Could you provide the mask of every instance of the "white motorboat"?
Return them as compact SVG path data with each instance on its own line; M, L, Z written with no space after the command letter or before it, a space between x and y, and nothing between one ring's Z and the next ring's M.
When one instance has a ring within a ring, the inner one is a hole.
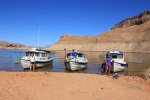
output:
M86 55L81 52L77 51L76 53L76 57L75 58L71 58L71 56L70 58L71 52L66 54L64 63L66 68L71 71L79 70L83 69L87 67L88 59L84 56Z
M31 65L30 62L29 56L32 54L34 54L36 62L36 64L35 68L38 68L50 65L52 64L53 58L49 57L49 53L48 55L49 52L45 50L38 49L34 48L31 49L33 50L29 50L25 52L27 54L21 58L21 63L24 69L29 68L30 68Z
M116 72L123 71L127 66L128 68L128 63L124 61L124 56L123 52L115 50L113 51L109 51L106 53L105 60L108 56L108 54L109 54L113 61L112 60L112 65L111 70L112 72ZM104 68L106 68L106 64L104 63L103 62Z

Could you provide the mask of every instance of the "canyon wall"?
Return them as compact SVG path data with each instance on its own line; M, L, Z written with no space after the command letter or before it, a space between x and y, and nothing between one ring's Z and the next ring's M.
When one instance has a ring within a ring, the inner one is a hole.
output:
M86 51L103 51L116 50L120 50L124 52L137 52L150 53L150 21L148 21L140 25L135 25L127 27L121 28L116 28L112 30L106 32L98 35L99 36L82 36L84 37L78 36L73 36L69 34L66 34L60 37L59 41L53 45L47 48L47 49L52 50L64 50L65 47L68 50L72 50L73 48L77 50Z

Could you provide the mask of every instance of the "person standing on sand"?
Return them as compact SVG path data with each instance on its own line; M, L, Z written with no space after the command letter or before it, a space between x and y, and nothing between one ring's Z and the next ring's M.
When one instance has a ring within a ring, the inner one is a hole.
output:
M34 55L35 54L31 54L29 58L30 60L31 65L30 68L30 72L32 69L33 67L33 71L35 71L35 67L36 61Z
M110 75L110 69L112 66L111 67L112 57L111 59L110 54L108 54L108 57L106 59L106 72L105 73L106 75L108 70L109 72Z

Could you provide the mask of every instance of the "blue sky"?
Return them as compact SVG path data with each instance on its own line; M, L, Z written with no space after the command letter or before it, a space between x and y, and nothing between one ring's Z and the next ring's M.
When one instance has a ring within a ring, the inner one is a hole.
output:
M107 31L111 29L116 23L127 18L134 16L143 12L147 10L150 10L150 0L0 0L0 40L6 41L8 42L19 43L24 44L30 46L37 46L38 44L38 32L39 32L39 45L43 47L47 45L52 45L58 41L60 37L61 36L67 33L74 35L81 36L97 35ZM38 31L38 30L40 26L40 31Z

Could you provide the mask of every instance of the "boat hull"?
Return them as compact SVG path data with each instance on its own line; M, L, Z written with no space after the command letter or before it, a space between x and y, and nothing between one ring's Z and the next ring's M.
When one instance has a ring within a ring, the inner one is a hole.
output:
M87 67L88 60L85 55L86 54L81 53L83 52L78 51L77 53L76 51L76 56L74 57L71 56L71 53L66 53L68 54L65 53L66 56L65 59L64 63L66 68L67 69L71 71L74 71L83 69Z
M125 69L127 66L127 64L120 63L114 62L112 67L111 70L113 72L117 72L125 70Z
M79 70L83 69L87 67L87 63L83 63L71 61L67 61L69 62L65 62L65 66L68 70L73 71Z
M113 65L112 66L110 70L112 71L110 72L119 72L125 70L126 67L128 67L127 63L120 63L115 62L111 64ZM106 64L104 64L104 70L106 70Z
M52 64L53 60L54 59L49 59L51 60L43 61L36 61L35 68L39 68L47 66ZM26 69L30 68L31 65L30 60L22 59L21 58L21 63L24 69Z

